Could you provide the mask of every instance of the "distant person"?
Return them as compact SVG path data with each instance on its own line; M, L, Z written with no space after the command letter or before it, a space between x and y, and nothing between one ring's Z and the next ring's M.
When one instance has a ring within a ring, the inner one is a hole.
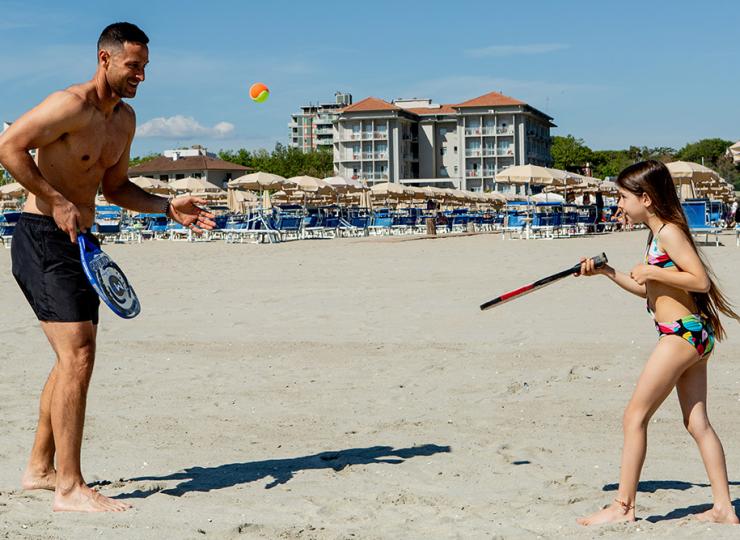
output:
M623 417L624 440L618 491L611 505L577 521L584 526L623 521L635 521L638 485L647 447L647 428L653 415L675 387L685 426L697 444L711 484L713 504L710 509L696 516L699 520L730 524L740 524L730 497L724 449L707 416L707 366L716 341L726 337L720 314L739 321L728 300L718 288L699 255L688 226L669 171L661 162L652 160L628 166L617 178L619 204L629 222L646 224L649 231L644 263L634 267L629 274L618 272L609 265L596 269L591 259L582 258L580 276L605 275L624 290L647 300L647 307L654 319L659 338L641 373Z
M148 37L135 24L115 23L104 29L98 41L97 68L92 80L53 93L40 104L20 117L0 138L0 162L30 193L15 231L11 251L13 274L38 319L56 355L56 361L41 395L38 425L30 459L22 479L23 489L46 489L54 491L53 511L121 511L130 507L125 502L106 497L86 485L81 470L80 456L87 393L95 358L99 299L84 275L76 242L78 234L92 228L95 214L95 198L99 188L111 203L140 212L160 212L189 228L214 228L213 215L196 206L206 201L189 197L170 199L150 195L128 180L129 155L136 124L134 110L121 98L133 98L145 77L145 68L148 63ZM27 152L37 147L37 163Z
M729 215L728 223L729 223L731 227L736 225L740 221L738 218L738 201L734 200L730 208Z

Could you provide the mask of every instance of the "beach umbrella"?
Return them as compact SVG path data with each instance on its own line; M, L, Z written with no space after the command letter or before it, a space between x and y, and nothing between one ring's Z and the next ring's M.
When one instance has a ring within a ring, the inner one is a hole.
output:
M695 197L697 184L719 178L718 174L714 170L694 162L676 161L666 165L672 177L674 182L679 188L679 196L683 199Z
M289 178L286 181L287 187L305 192L306 193L328 194L334 192L335 188L330 184L323 180L310 176L303 175Z
M676 180L689 180L695 183L701 181L708 181L719 177L716 172L710 168L693 162L680 161L676 161L667 164L666 166L677 184Z
M512 183L540 185L565 185L568 181L569 173L560 170L529 164L508 167L496 174L496 181Z
M367 186L358 180L346 178L341 176L333 176L324 179L324 181L333 187L337 192L354 192L363 191L369 189Z
M535 202L558 202L562 203L565 202L565 197L557 193L549 192L542 192L531 197L531 200Z
M214 184L213 184L202 178L188 177L170 182L170 187L177 192L219 192L224 190Z
M149 193L167 194L173 191L169 184L160 180L141 176L138 177L130 178L130 181Z
M27 191L20 183L16 182L11 183L0 186L0 196L8 198L15 198L23 196Z
M407 187L399 183L391 182L386 182L372 185L370 190L373 195L385 196L394 195L400 198L401 197L413 196L413 191Z
M200 191L195 191L191 192L192 196L210 200L223 199L227 198L228 195L226 191L221 189L216 190Z
M247 208L260 206L260 198L255 194L249 191L234 189L229 189L227 195L227 204L231 212L242 212Z
M280 175L259 171L261 172L252 173L238 177L229 181L228 187L238 189L242 189L259 191L266 190L281 190L286 179Z

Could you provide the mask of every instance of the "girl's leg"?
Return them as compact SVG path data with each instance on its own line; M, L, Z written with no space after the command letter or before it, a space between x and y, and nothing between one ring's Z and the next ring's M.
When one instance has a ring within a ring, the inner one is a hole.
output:
M678 380L676 387L685 425L697 444L711 484L713 499L713 508L697 516L699 520L739 524L738 518L731 503L728 482L725 457L722 445L709 421L706 408L707 388L707 360L704 359L685 371Z
M624 440L621 464L619 489L616 500L609 506L591 515L577 520L581 525L590 525L618 521L634 521L635 517L634 509L637 487L646 452L647 440L647 426L650 418L673 389L682 373L698 360L698 355L695 349L679 336L668 335L660 339L643 369L632 397L625 411L623 420Z

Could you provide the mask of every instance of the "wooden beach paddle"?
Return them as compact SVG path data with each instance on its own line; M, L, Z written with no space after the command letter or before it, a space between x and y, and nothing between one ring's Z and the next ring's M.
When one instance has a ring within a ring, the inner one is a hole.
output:
M517 289L513 290L486 302L480 306L480 310L486 310L497 306L549 285L563 278L573 274L577 274L580 272L581 262L572 267L541 279ZM602 252L602 254L591 258L594 262L595 268L602 268L608 261L606 254Z

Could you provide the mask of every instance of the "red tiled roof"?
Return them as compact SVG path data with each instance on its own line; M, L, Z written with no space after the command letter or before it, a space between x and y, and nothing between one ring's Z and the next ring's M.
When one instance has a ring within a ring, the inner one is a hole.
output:
M444 104L439 107L435 108L434 107L430 108L423 107L421 108L414 108L404 109L415 114L420 115L448 114L453 114L457 112L452 105Z
M472 107L486 107L508 105L525 105L526 103L502 94L495 92L491 92L486 94L469 100L452 106L459 108Z
M139 164L129 169L129 174L133 176L158 172L166 172L187 171L210 170L249 171L250 168L208 156L198 156L180 157L176 160L163 156L159 156L151 160Z
M373 97L369 97L358 102L343 109L341 112L358 112L373 111L396 110L402 110L401 108L396 106L381 99Z

